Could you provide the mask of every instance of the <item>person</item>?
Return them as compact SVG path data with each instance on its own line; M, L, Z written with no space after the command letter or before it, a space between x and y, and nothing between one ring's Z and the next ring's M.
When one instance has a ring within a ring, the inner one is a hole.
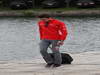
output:
M55 19L51 17L47 14L42 14L37 17L41 19L40 20L38 23L40 35L40 41L41 39L40 44L40 52L43 58L46 62L47 63L46 67L52 67L50 66L57 67L61 66L62 58L61 59L61 54L59 50L60 46L63 45L64 41L65 40L68 33L67 30L66 26L62 21ZM48 52L48 48L51 48L51 50L54 55L54 59L50 56Z

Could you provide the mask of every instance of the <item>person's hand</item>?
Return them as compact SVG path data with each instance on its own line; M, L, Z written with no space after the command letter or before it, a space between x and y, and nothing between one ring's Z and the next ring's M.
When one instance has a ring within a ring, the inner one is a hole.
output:
M60 40L62 41L58 41L57 45L63 45L64 44L64 40Z

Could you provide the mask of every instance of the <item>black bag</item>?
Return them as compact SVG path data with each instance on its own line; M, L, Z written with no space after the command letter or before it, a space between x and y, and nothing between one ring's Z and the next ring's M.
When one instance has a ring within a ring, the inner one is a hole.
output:
M65 53L61 53L62 59L62 64L72 64L70 63L74 60L73 59L69 54ZM54 54L53 53L49 53L53 59L54 59Z

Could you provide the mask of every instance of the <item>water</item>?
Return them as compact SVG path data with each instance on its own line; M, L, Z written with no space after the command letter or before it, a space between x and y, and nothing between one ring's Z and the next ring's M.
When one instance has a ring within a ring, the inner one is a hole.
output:
M38 43L39 45L39 36L37 23L38 19L34 18L30 18L26 17L27 18L0 18L0 60L24 60L31 59L35 58L40 57L39 48ZM69 34L66 40L64 45L61 48L61 52L73 53L77 53L89 51L99 51L100 49L100 18L91 17L77 18L63 18L59 17L61 18L56 18L64 21L67 25Z

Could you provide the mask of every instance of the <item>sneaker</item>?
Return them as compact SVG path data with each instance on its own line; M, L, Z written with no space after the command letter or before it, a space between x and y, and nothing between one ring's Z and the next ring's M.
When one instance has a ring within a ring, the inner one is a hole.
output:
M60 67L62 65L58 64L54 64L53 67Z
M51 64L47 64L45 67L49 68L50 67L53 65L52 62Z

